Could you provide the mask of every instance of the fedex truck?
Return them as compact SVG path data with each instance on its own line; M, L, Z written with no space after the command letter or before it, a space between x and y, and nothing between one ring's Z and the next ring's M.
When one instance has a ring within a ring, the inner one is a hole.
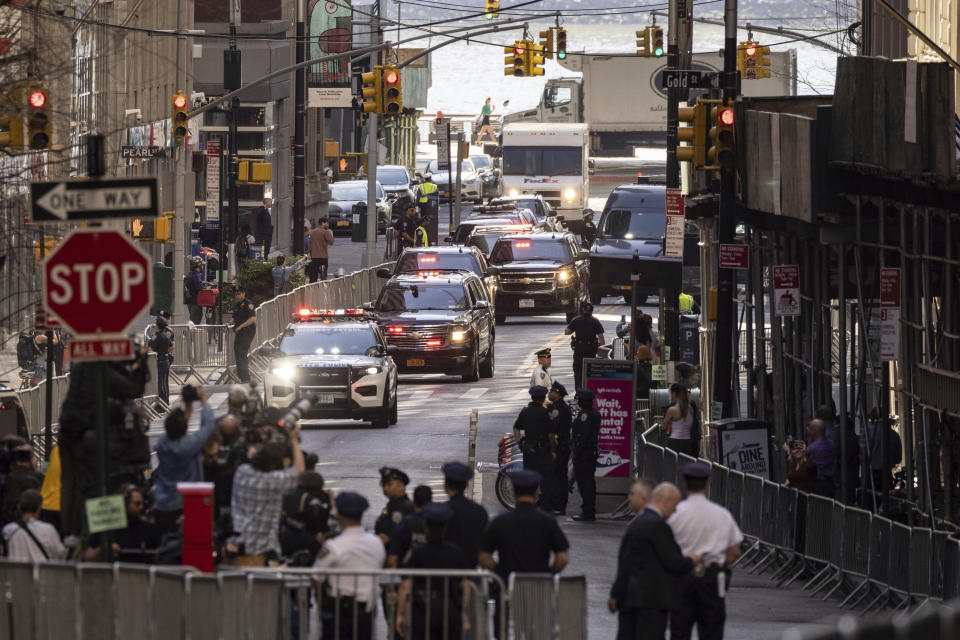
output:
M552 207L568 221L580 220L589 194L589 130L586 124L534 123L517 123L503 126L501 138L502 156L501 160L502 190L504 195L540 194Z

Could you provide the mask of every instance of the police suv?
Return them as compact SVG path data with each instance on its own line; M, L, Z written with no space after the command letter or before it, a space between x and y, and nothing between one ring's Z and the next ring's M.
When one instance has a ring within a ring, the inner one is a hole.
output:
M380 328L362 309L322 310L304 308L298 311L284 333L275 355L265 374L264 383L267 405L287 407L299 401L306 392L315 392L319 399L307 418L348 418L356 420L368 420L375 426L384 428L397 422L398 399L397 394L397 368Z

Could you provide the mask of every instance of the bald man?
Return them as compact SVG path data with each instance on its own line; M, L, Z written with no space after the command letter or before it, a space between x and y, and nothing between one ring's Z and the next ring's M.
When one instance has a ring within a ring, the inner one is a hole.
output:
M702 560L697 554L684 557L666 521L674 511L682 496L678 488L670 483L662 483L654 488L644 511L629 524L620 548L617 576L611 589L609 607L612 612L619 612L617 640L664 640L669 610L674 609L679 601L679 578L691 572L695 564ZM637 493L636 500L631 500L631 505L642 503L643 486L635 484L631 491Z

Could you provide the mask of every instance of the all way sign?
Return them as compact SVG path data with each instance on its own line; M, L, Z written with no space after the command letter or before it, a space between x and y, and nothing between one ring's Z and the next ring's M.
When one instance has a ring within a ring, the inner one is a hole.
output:
M158 183L156 177L138 177L103 180L31 183L32 221L38 223L97 219L106 218L159 217Z

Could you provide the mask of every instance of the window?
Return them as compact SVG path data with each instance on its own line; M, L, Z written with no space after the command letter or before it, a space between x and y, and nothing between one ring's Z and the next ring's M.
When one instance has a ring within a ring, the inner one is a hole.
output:
M604 213L601 220L598 235L605 238L640 239L659 239L664 235L666 222L665 212L659 211L640 211L628 209L611 209Z
M370 326L337 327L324 330L310 329L308 324L304 329L294 331L293 335L285 336L282 340L279 347L284 354L289 356L298 355L357 355L362 354L371 355L376 352L379 341Z
M549 239L512 238L499 240L491 253L490 264L499 265L519 260L542 260L568 262L572 257L569 244L563 239Z
M449 285L393 284L383 290L377 304L377 310L385 312L421 310L466 310L466 297L462 285Z
M559 107L570 103L572 98L572 91L571 87L551 87L546 94L546 106L549 108Z
M401 168L391 168L377 167L377 180L382 184L391 186L402 185L406 185L410 182L409 177L405 169Z
M582 175L583 166L583 149L579 147L535 147L521 146L503 148L503 175L519 175L578 176Z

